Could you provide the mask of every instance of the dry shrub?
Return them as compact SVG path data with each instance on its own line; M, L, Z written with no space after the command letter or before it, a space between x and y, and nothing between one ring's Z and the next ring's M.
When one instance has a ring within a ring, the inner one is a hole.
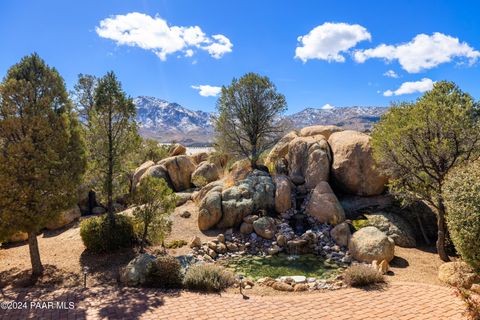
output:
M195 265L189 268L185 275L184 282L185 287L191 290L211 292L218 292L234 284L235 279L234 274L230 271L222 267L212 264L201 264L199 265Z
M346 284L352 287L360 287L367 286L375 284L384 283L385 279L383 275L369 265L361 264L356 265L352 265L345 271L344 276L344 280Z

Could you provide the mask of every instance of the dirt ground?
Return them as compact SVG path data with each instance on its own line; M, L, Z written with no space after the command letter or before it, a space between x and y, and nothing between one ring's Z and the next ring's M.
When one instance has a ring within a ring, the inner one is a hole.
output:
M88 267L87 280L87 286L104 285L116 285L118 280L118 270L125 265L135 256L136 252L130 249L108 254L99 255L86 252L79 234L79 221L72 225L58 231L47 231L40 235L38 239L42 261L46 268L45 276L37 280L36 286L82 286L84 279L83 272L84 268ZM387 277L387 281L400 281L417 282L431 284L441 284L437 278L437 271L442 262L435 253L434 248L425 247L415 248L406 248L396 247L396 257L391 263L391 271ZM25 242L13 245L0 247L0 288L28 286L32 284L29 276L30 264L28 246ZM207 233L201 232L197 226L197 219L198 213L194 202L189 202L175 210L171 235L166 239L165 243L175 240L184 240L188 242L193 236L197 235L204 241L214 238L219 232L214 230ZM262 288L256 285L253 290L249 290L250 294L268 295L274 294L270 288ZM169 253L173 255L181 255L190 252L188 246L176 249L170 249ZM187 209L191 214L191 218L181 218L180 213ZM149 248L153 250L158 248ZM230 289L234 291L239 289Z

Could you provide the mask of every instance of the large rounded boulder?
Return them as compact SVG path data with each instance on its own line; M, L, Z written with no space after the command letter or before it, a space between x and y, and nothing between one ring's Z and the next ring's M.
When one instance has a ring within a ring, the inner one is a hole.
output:
M361 229L354 233L349 242L349 250L353 258L358 261L369 263L375 260L380 261L386 260L388 263L394 258L395 242L384 233L377 228L372 226L368 226Z
M336 132L331 135L328 141L332 151L333 155L332 174L334 185L338 187L343 191L347 193L363 196L371 196L381 194L385 189L387 178L380 173L375 167L375 162L372 156L372 150L370 142L370 137L366 134L355 131L347 130L348 131Z
M132 191L133 191L139 182L141 178L147 170L151 167L155 165L154 161L148 160L137 168L134 172L132 178Z
M63 227L80 218L81 217L81 213L80 209L77 204L74 207L68 210L63 211L58 217L55 221L50 221L46 226L47 229L52 230L58 229Z
M368 221L368 225L376 227L383 232L389 237L394 240L395 244L402 247L416 247L416 242L415 235L413 229L408 222L398 215L393 213L385 212L377 212L377 213L365 215Z
M288 169L290 178L293 183L297 185L305 184L306 189L314 189L318 183L322 181L328 181L330 170L331 158L332 160L330 149L325 137L321 135L315 135L317 136L301 137L294 138L289 144L288 151Z
M198 165L194 172L192 173L191 180L194 185L198 187L201 187L211 182L219 179L219 169L216 164L205 161Z
M288 153L289 147L289 143L293 140L298 137L297 133L295 131L291 131L280 139L275 145L269 153L265 161L266 166L273 164L280 159L285 157Z
M183 155L171 157L162 160L157 164L164 166L166 170L174 188L178 192L187 189L191 188L191 176L195 169L195 165L193 161L190 157Z
M343 209L340 203L327 182L323 181L317 185L313 191L310 199L307 205L305 212L309 215L313 217L318 221L322 223L327 223L335 225L340 223L345 220L345 214Z
M270 217L260 217L260 218L254 221L253 224L253 228L256 234L266 239L272 239L275 234L276 230L276 225L274 219Z
M153 263L155 262L155 256L147 254L141 254L129 262L127 266L120 272L120 282L128 286L139 286L143 285L147 282L148 278L148 271Z
M314 125L316 126L311 126L302 128L299 133L299 136L305 137L310 136L321 135L328 139L332 133L339 132L343 130L339 127L332 125Z
M199 229L203 231L207 230L214 227L218 223L222 217L222 196L221 191L217 190L210 190L201 201L199 206L198 225Z
M238 182L233 186L222 191L222 204L223 214L222 219L218 225L219 228L228 228L240 225L244 217L249 215L259 210L264 210L268 211L273 210L275 203L275 187L271 177L266 172L255 170L244 179Z
M292 206L292 198L291 200L292 192L292 185L288 177L284 175L276 175L273 179L275 186L275 209L277 213L282 213L288 211Z

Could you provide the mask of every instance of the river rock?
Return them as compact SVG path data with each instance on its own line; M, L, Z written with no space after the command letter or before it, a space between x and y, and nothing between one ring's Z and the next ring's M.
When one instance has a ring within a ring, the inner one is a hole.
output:
M261 217L253 222L253 226L255 233L262 237L263 238L268 239L272 239L275 234L276 228L275 222L273 218L269 217Z

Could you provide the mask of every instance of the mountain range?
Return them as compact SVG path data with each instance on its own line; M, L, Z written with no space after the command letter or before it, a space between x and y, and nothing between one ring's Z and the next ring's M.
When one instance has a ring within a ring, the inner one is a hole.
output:
M139 96L133 100L137 108L137 120L140 125L140 132L142 136L168 143L174 141L179 142L187 146L202 146L212 143L214 131L211 121L212 113L191 110L176 103L148 96ZM387 108L370 106L366 107L354 106L352 107L342 107L326 109L318 108L307 108L294 114L283 116L281 120L286 120L291 128L297 129L313 125L336 125L343 128L364 131L370 130L373 124L379 120L382 114L386 112Z

